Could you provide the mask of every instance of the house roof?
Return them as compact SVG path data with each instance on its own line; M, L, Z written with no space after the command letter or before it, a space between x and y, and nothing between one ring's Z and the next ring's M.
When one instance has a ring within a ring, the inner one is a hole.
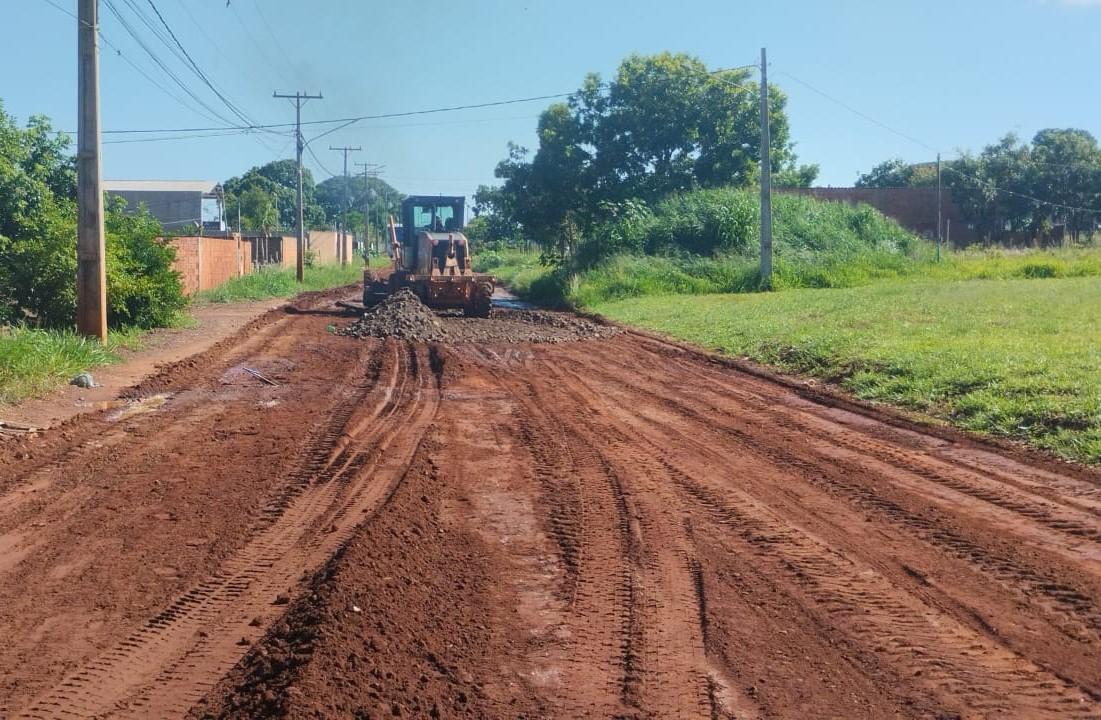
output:
M128 191L177 192L190 192L213 193L219 182L209 180L104 180L103 185L104 190L117 192Z

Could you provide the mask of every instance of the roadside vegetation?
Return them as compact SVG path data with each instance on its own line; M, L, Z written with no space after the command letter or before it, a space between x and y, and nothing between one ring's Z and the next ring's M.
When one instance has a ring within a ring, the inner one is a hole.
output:
M791 151L782 92L769 107L780 129L772 154L780 160L774 182L774 274L766 283L758 272L759 200L755 119L744 102L758 91L747 75L732 74L713 87L717 73L682 55L630 56L609 83L590 76L570 103L550 106L538 120L539 148L532 154L513 145L497 169L500 186L481 188L476 198L482 213L473 227L488 250L475 255L476 262L520 295L542 305L585 309L726 353L838 384L858 397L908 408L971 430L1024 441L1078 461L1101 462L1101 249L1091 245L1095 216L1071 208L1101 205L1101 151L1091 134L1074 129L1040 131L1028 145L1013 137L945 164L945 185L987 247L943 254L872 209L784 194L782 188L812 183L816 167L798 165ZM935 166L889 161L859 179L860 187L906 187L936 184ZM694 98L693 107L662 104L669 95ZM1008 249L1013 246L1050 245L1053 249ZM1057 205L1037 203L1031 197L1050 197ZM719 102L735 86L741 91Z
M105 345L68 331L34 329L15 327L0 334L0 403L11 403L41 394L81 373L118 360L117 350L126 348L133 349L140 346L141 330L110 331L108 341Z
M71 332L75 322L76 230L76 172L68 136L56 132L47 118L35 116L22 127L0 106L0 404L37 395L85 370L116 361L118 348L139 346L142 330L186 324L188 304L173 266L175 251L164 239L161 224L143 209L126 208L121 201L108 199L105 218L108 321L111 335L106 346L82 339ZM233 182L229 200L239 204L248 196L240 211L254 229L283 225L293 205L293 161L282 161L252 170ZM318 290L357 282L361 268L357 262L345 267L308 268L304 286L295 284L293 271L264 271L233 282L202 299L222 301L287 297L303 290ZM314 187L311 177L309 188L316 226L330 225L341 212L345 191L354 198L355 186L343 187L343 178ZM372 202L388 211L401 196L382 181L372 177ZM353 211L348 219L359 227L363 218Z
M967 429L1031 442L1069 459L1101 463L1101 312L1101 283L1092 278L889 282L841 290L795 290L779 293L652 296L596 303L589 308L616 320L666 333L706 348L834 382L859 397L889 403L931 415Z
M196 295L196 302L214 302L219 303L260 300L274 298L290 297L301 292L321 290L353 284L362 280L363 266L358 260L354 260L346 266L335 265L321 265L307 266L304 270L304 281L298 284L294 268L263 268L248 275L232 279L215 289Z

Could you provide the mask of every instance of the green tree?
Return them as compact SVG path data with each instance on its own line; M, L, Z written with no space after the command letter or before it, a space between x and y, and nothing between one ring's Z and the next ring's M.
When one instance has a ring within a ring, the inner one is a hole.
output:
M698 187L743 186L756 183L759 164L759 87L744 70L710 71L700 60L684 54L661 53L654 55L631 55L622 62L613 80L605 84L598 75L590 74L568 103L551 104L540 116L537 129L539 147L531 157L526 149L510 144L508 157L497 165L496 175L504 183L492 200L494 215L499 213L545 247L557 247L561 255L569 250L578 231L588 231L603 221L602 210L635 198L649 204L671 193ZM785 95L777 88L770 88L771 150L775 172L784 184L803 185L811 183L818 172L815 166L798 166L789 137Z
M1097 213L1088 211L1093 208L1101 208L1101 150L1092 134L1082 129L1043 129L1033 137L1031 152L1032 171L1029 181L1032 195L1066 207L1048 206L1049 212L1064 224L1068 233L1077 241L1083 232L1092 232L1097 220Z
M231 222L235 217L239 200L249 190L258 190L268 195L277 215L276 225L280 229L294 229L297 224L297 166L295 160L274 161L252 168L241 176L231 178L223 183L227 212ZM320 228L326 225L325 214L316 197L316 186L310 170L303 168L303 195L304 221L307 228ZM248 230L261 231L261 227L245 225ZM246 215L244 203L241 199L241 215Z
M0 107L0 323L25 322L55 327L71 326L75 318L76 234L75 163L68 151L68 138L54 131L46 118L33 117L23 129ZM157 238L162 233L159 223L144 211L131 215L124 214L122 201L116 199L105 206L108 321L112 326L133 325L148 327L166 324L185 304L177 274L171 270L175 250Z
M405 196L384 180L377 177L369 177L365 186L363 176L351 176L346 179L342 176L334 176L316 185L316 195L318 203L324 213L326 223L334 228L338 224L347 202L349 228L351 232L361 233L363 225L363 211L367 201L370 205L370 223L373 235L382 236L385 232L389 215L397 217L400 213L400 205Z

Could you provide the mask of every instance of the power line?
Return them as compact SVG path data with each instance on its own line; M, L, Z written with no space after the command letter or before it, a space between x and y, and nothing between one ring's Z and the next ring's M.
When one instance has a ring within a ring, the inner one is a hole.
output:
M216 122L219 118L189 103L157 81L127 55L123 53L122 49L100 30L98 34L103 43L114 51L116 55L130 66L154 87L182 106L207 118ZM72 18L79 20L75 14L51 0L42 1Z
M249 27L237 11L236 6L231 4L230 0L227 0L227 6L235 16L253 45L257 47L270 65L274 65L263 45L254 36ZM279 40L263 12L258 2L253 0L253 4L262 24L273 41L276 48L282 48L287 42ZM281 61L291 70L291 74L297 81L302 79L294 66L289 60L286 55L280 52L275 52Z
M1072 211L1096 214L1101 214L1101 210L1064 204L1042 199L1026 194L1000 187L991 181L965 173L950 165L946 165L943 169L986 186L992 191L1022 198L1040 204ZM869 122L924 148L936 152L940 152L928 144L888 125L858 110L838 99L785 71L779 71L780 73Z
M306 142L305 148L318 167L330 177L335 177L336 174L327 168L317 156L310 145Z
M552 94L481 103L420 110L388 113L322 120L304 121L301 125L347 124L369 120L415 116L494 107L566 97L575 93L558 93ZM244 130L260 130L293 127L295 123L281 123L250 125L235 125L231 123L226 126L214 127L107 130L103 133L114 134L160 133L177 132L204 132L235 129Z
M946 165L943 169L986 186L991 190L995 192L1006 194L1029 200L1036 203L1077 212L1083 212L1101 215L1101 209L1089 208L1069 205L1041 199L1033 196L997 186L993 181L984 179L961 171L955 168L950 165Z
M257 124L235 104L226 97L209 79L181 43L153 0L146 0L175 44L183 54L194 72L200 79L237 117L250 126Z
M105 5L117 19L122 27L160 69L189 97L221 121L226 123L226 127L210 128L204 131L229 129L234 126L233 121L217 111L196 94L175 72L171 70L157 54L149 46L137 31L122 14L111 0L103 0Z
M145 143L168 141L200 139L222 137L232 137L251 134L254 131L244 130L230 130L230 131L206 133L192 134L170 135L158 137L147 137L118 140L104 140L102 144L122 144Z
M902 138L933 152L939 152L939 150L924 142L892 127L856 109L844 102L838 99L783 70L776 71L810 90L869 122Z

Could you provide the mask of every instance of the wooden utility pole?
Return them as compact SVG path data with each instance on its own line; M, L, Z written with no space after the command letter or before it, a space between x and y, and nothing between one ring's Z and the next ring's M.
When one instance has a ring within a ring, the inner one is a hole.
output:
M105 340L107 336L104 219L104 204L101 183L98 37L98 0L79 0L78 17L78 176L77 185L78 207L76 298L77 304L77 329L80 334Z
M941 156L939 152L937 155L937 231L936 235L937 239L937 260L940 262L943 236L942 227L942 193Z
M296 273L296 279L300 284L304 279L304 263L305 247L303 181L303 153L305 146L301 130L301 107L306 100L313 99L323 99L321 93L314 95L298 92L292 95L273 92L273 98L279 98L290 99L294 101L296 110L297 186L296 226L297 244Z
M772 230L770 137L769 120L766 48L762 48L760 70L761 75L760 92L760 122L761 126L760 167L761 200L760 223L760 274L762 286L770 289L772 285Z
M347 264L346 250L347 218L347 212L351 202L348 182L349 178L348 173L348 156L350 152L362 151L362 147L334 147L330 145L330 150L335 151L339 151L343 153L343 170L344 202L342 206L341 223L339 238L338 254L342 267Z

